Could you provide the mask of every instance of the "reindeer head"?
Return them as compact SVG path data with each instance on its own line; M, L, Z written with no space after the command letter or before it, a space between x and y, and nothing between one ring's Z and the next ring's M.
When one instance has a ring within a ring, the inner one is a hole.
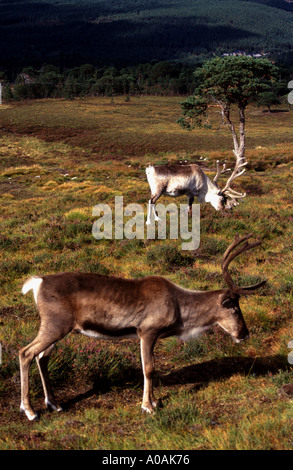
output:
M239 301L241 295L246 295L253 294L255 290L263 286L266 282L266 280L251 286L241 287L235 285L228 271L228 266L233 259L240 254L253 248L261 244L260 241L250 244L246 241L253 236L251 234L240 238L237 234L234 241L228 248L224 254L221 265L224 279L228 287L228 289L221 295L219 300L220 304L218 312L217 311L218 318L216 323L223 329L232 336L233 340L238 343L248 337L249 333L247 328L240 308ZM245 242L238 250L234 251L236 247L243 243Z
M232 170L226 168L226 163L224 163L221 171L220 168L219 161L217 161L217 169L216 174L213 181L216 186L220 190L218 195L222 196L222 209L231 209L235 206L239 204L238 199L246 197L246 193L240 193L231 188L231 184L234 179L242 175L245 171L244 167L249 163L244 161L244 156L239 157L235 151L234 152L236 158L236 162L235 167L232 173L228 179L224 188L222 189L219 188L217 182L221 174Z

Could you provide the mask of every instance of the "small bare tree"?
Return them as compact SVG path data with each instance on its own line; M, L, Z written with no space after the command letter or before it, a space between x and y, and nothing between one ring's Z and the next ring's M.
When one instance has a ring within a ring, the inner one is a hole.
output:
M245 111L248 104L262 93L271 89L271 85L276 76L277 68L267 59L257 59L245 56L230 57L216 58L208 61L200 68L196 70L194 74L198 84L194 94L181 104L183 115L177 122L184 128L190 130L196 127L211 128L210 119L210 112L216 108L220 110L220 128L224 125L230 129L233 141L233 152L236 159L235 168L222 191L229 189L231 196L243 195L229 187L229 183L244 172L245 158ZM238 112L238 133L235 118L231 116L232 107L236 107Z

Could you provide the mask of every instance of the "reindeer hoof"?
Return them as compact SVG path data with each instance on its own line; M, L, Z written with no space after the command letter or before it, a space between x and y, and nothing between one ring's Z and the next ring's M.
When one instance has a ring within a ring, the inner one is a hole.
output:
M20 412L26 415L26 416L29 420L30 421L38 421L39 418L37 413L33 412L31 412L28 410L26 410L21 404L20 408Z
M154 414L155 410L151 407L143 406L140 408L142 409L142 413Z
M162 408L163 408L162 402L161 398L157 399L152 400L152 405L154 409L155 412L155 409Z
M46 407L50 410L59 412L62 411L63 411L63 409L60 405L56 404L55 404L51 402L47 399L46 398L45 403Z

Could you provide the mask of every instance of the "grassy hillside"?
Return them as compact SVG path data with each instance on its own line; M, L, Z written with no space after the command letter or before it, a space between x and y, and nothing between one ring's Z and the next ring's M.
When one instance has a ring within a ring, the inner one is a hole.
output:
M107 1L62 2L48 1L28 2L20 1L10 2L0 1L1 24L0 29L0 51L2 68L19 71L24 66L40 66L44 63L51 63L64 67L70 67L88 63L99 65L111 64L122 65L162 60L196 61L198 55L216 52L225 52L240 49L248 51L283 53L291 50L293 31L292 15L293 5L282 0L269 1L217 0L183 0L179 2L174 0L124 1L113 0Z
M231 138L226 130L185 132L175 123L180 114L179 98L135 97L129 101L117 97L114 101L106 98L77 100L47 100L0 107L0 187L1 195L0 274L0 341L2 349L2 363L0 367L0 449L292 449L292 399L286 392L286 386L292 382L292 368L288 362L288 344L292 337L292 168L293 153L292 113L280 108L269 115L252 106L247 111L247 145L248 171L236 185L248 193L243 203L231 213L218 214L209 205L201 206L201 241L198 249L191 252L181 252L181 240L95 240L92 235L94 205L104 201L113 206L115 195L123 195L125 204L135 202L143 205L146 213L149 191L144 172L147 163L188 160L202 164L210 176L214 175L216 159L233 161ZM20 292L23 281L32 274L78 270L136 278L151 274L162 275L187 288L207 290L224 287L220 266L223 252L237 233L244 234L250 232L263 241L260 248L234 261L231 271L236 282L245 286L266 278L269 284L254 295L241 299L241 308L251 335L249 340L236 346L224 332L216 328L196 341L185 343L174 338L159 341L155 349L156 369L155 386L164 406L153 417L141 414L142 380L138 340L99 342L72 334L57 344L51 360L50 373L57 397L64 407L64 413L48 413L44 408L42 391L36 365L31 368L31 389L33 405L40 414L40 422L30 423L19 413L20 383L18 364L18 350L34 338L38 327L38 315L31 295L22 296ZM184 197L174 200L162 197L161 202L186 202Z

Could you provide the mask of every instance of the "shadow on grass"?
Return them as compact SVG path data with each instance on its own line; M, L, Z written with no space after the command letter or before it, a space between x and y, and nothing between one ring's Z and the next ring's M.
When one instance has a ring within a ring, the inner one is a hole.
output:
M240 374L244 376L263 376L269 374L274 375L280 371L288 370L289 366L286 356L277 355L275 356L257 357L253 358L247 357L230 357L218 358L208 361L184 367L178 370L172 372L161 378L162 385L170 385L190 383L198 384L203 386L208 384L211 382L216 382L222 379L228 378L235 374Z
M218 381L229 378L235 374L240 374L244 376L265 376L269 374L273 376L281 371L287 371L290 367L285 356L278 355L272 356L251 358L247 357L230 357L218 358L192 365L180 368L165 375L158 373L155 374L155 386L159 381L162 386L166 386L188 384L194 384L194 390L198 390L206 387L209 383ZM143 389L143 379L142 372L136 368L130 368L124 380L119 379L119 381L95 380L91 388L85 392L79 394L62 404L63 410L68 410L77 403L94 396L100 396L118 387L121 390L128 388Z
M113 376L110 379L106 377L98 378L93 378L92 383L87 391L80 393L64 402L60 403L64 411L68 411L76 404L92 397L96 396L101 398L104 395L114 390L135 389L141 389L143 386L143 377L141 369L133 367L129 367L126 372L125 370L122 379L120 374L118 374L117 377Z

